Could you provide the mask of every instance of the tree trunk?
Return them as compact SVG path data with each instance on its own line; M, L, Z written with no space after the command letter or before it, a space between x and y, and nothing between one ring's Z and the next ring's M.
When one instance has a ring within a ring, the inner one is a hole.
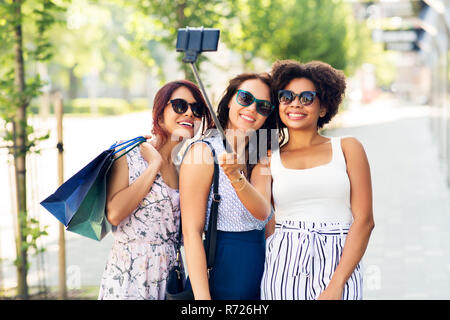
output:
M77 65L77 62L76 64L68 69L69 73L69 100L73 100L73 99L77 98L79 86L79 80L77 76L75 75L74 70Z
M17 210L18 217L17 222L16 247L17 258L16 262L17 274L17 293L20 298L28 299L27 268L27 252L26 239L23 232L27 222L26 179L26 148L27 142L26 127L27 121L26 110L28 102L24 97L25 85L25 77L22 42L23 42L22 33L22 11L21 13L22 0L14 0L15 10L16 15L15 20L17 23L14 27L14 43L15 65L15 88L18 98L16 102L17 110L16 117L13 123L14 147L14 157L16 188Z

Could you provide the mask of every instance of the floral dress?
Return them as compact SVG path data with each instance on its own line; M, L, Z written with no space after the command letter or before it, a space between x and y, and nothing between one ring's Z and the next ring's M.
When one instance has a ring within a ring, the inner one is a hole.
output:
M114 241L101 281L99 299L143 300L141 299L160 300L165 299L165 290L168 273L176 259L176 252L175 247L180 219L179 195L178 191L167 186L159 173L158 173L149 192L134 211L117 226L112 229ZM140 154L139 148L135 148L127 154L129 173L129 184L133 183L149 165Z

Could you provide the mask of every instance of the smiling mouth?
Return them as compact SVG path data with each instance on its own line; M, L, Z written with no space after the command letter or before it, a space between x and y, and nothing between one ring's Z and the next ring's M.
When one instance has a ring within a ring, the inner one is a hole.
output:
M178 122L178 124L184 127L192 128L194 127L193 123L188 122L184 121L180 121L182 122Z
M306 117L306 114L294 113L287 113L288 118L294 120L298 120L302 119Z
M240 117L245 120L249 122L254 122L257 121L253 118L249 116L243 115L245 114L240 114Z

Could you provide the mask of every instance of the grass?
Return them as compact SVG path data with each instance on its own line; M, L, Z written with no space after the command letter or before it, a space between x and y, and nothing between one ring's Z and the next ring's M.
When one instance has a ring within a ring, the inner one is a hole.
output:
M67 300L97 300L98 296L99 288L98 286L83 286L78 289L67 289ZM58 300L58 287L52 287L44 289L36 287L29 287L29 300ZM19 296L18 298L16 288L9 288L0 291L0 300L4 299L11 300L23 300Z

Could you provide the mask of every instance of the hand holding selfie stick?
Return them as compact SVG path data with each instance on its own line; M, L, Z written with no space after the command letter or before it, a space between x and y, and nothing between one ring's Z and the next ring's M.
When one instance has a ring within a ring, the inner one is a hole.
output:
M202 28L193 28L187 27L185 28L178 29L177 41L176 48L177 52L185 52L185 56L182 61L186 63L190 63L192 69L195 77L205 98L207 105L209 111L215 124L221 135L225 148L228 153L232 153L233 149L227 139L224 131L213 109L198 73L195 64L199 53L206 51L217 51L217 47L219 38L220 30L200 27Z

